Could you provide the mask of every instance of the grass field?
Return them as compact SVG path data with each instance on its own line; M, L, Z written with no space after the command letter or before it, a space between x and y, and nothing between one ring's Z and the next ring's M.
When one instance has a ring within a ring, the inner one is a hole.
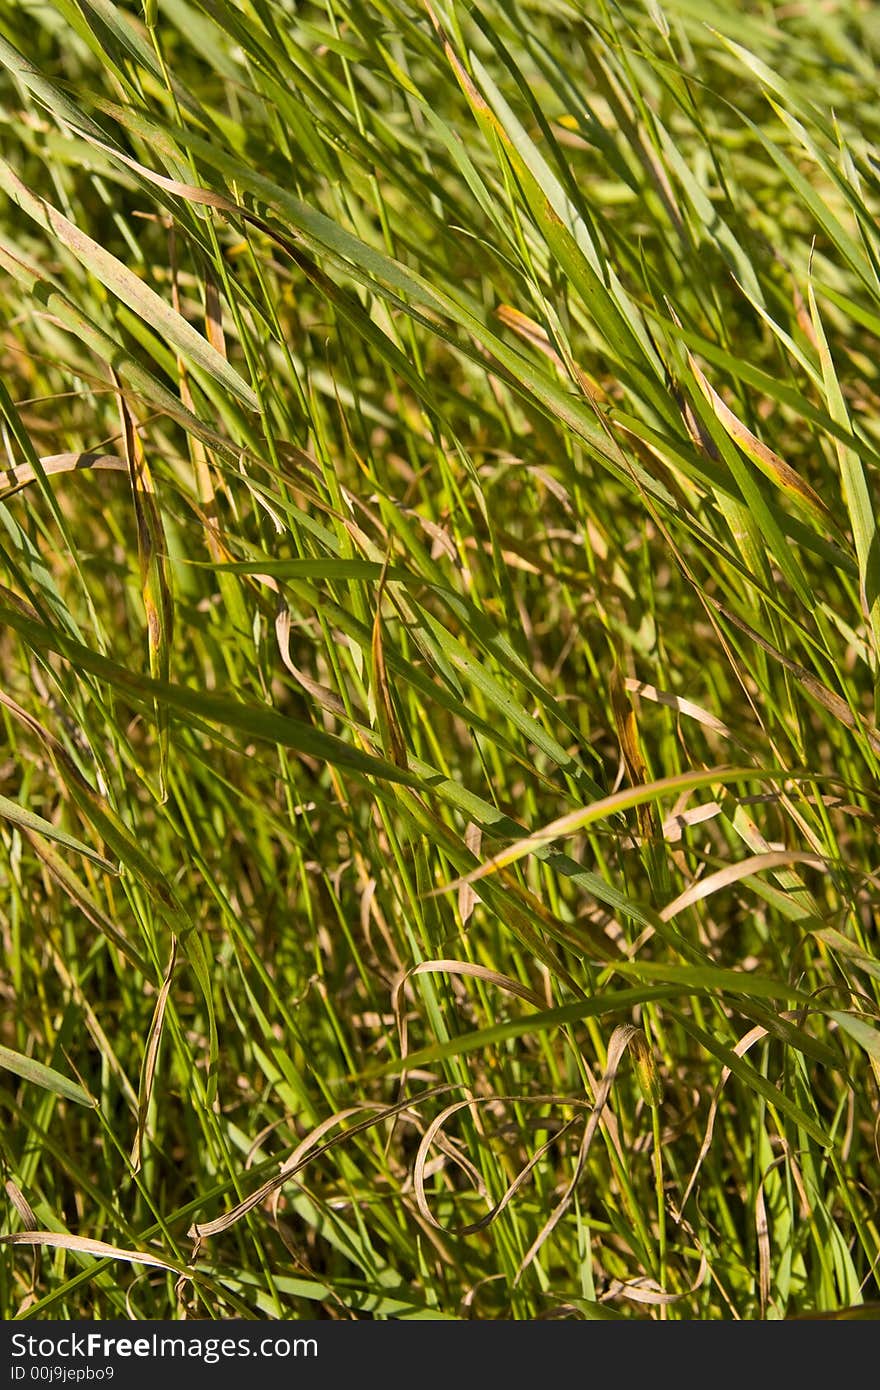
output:
M871 1315L878 1289L880 535L876 521L880 462L880 7L862 0L735 3L731 0L157 0L9 0L0 11L0 716L0 941L0 1314L6 1318L748 1319Z

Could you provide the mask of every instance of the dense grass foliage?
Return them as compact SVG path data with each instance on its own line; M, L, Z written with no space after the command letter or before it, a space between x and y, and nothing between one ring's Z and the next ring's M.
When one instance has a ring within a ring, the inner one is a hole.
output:
M7 1317L773 1318L863 1311L877 1296L878 901L880 561L876 498L880 451L880 8L863 0L736 3L732 0L325 0L9 0L0 10L0 514L2 947L0 1311Z

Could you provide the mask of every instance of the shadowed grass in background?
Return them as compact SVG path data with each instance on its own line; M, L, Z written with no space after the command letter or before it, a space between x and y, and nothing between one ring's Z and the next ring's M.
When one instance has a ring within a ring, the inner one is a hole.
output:
M0 1309L5 1317L772 1318L863 1314L877 1295L878 904L880 543L875 517L880 446L880 116L876 103L880 11L871 4L644 3L163 0L142 9L101 0L10 0L0 16L0 511L2 947Z

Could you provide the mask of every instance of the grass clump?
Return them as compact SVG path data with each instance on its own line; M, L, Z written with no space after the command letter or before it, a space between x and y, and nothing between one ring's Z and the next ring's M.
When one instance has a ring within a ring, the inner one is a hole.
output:
M11 0L0 17L0 337L3 797L1 1160L8 1199L0 1249L0 1304L6 1317L765 1318L864 1312L877 1297L876 1110L879 1056L876 880L880 554L875 502L880 448L877 17L872 5L647 3L162 0L147 13L106 0Z

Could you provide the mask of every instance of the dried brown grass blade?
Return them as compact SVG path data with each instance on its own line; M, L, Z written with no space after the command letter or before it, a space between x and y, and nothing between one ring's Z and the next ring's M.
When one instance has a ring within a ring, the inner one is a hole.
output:
M716 801L711 801L686 810L683 804L687 798L683 798L678 807L664 820L662 827L663 838L672 844L681 840L685 828L703 823L722 814L722 806Z
M646 783L648 779L648 770L642 749L635 709L627 694L622 672L615 661L608 681L613 716L618 739L630 785L637 786ZM636 807L636 815L639 833L645 842L651 846L659 837L656 810L649 802Z
M593 1139L597 1130L622 1058L630 1041L641 1031L634 1026L627 1024L618 1026L614 1031L609 1042L606 1065L582 1139L574 1172L560 1200L521 1262L514 1279L516 1284L535 1258L568 1208L581 1177Z
M27 1246L43 1246L91 1255L99 1259L110 1258L157 1268L185 1275L192 1272L185 1266L148 1252L128 1249L85 1237L45 1230L35 1230L0 1235L0 1244Z
M206 276L205 287L205 310L206 336L212 346L223 358L227 358L226 342L223 328L222 309L219 288L213 276L209 271Z
M71 472L98 471L127 472L126 461L114 455L88 452L68 452L40 458L41 469L47 477ZM34 481L38 475L31 464L24 463L0 472L0 496L6 497Z
M408 1035L406 1019L402 1006L404 990L411 979L423 974L446 973L472 977L496 986L532 1004L539 1009L545 1008L546 1001L540 996L515 980L489 968L470 962L451 959L442 959L422 962L398 976L393 985L391 998L392 1008L396 1019L401 1053L401 1066L405 1063L408 1045Z
M136 1172L140 1169L144 1136L155 1077L156 1063L163 1030L166 1009L177 960L178 944L174 937L166 972L157 999L147 1039L139 1084L137 1124L136 1134L131 1156L131 1163Z
M7 1196L22 1222L26 1231L35 1231L38 1225L36 1216L20 1189L11 1179L7 1179L4 1185Z
M585 1109L589 1102L551 1095L523 1096L471 1096L446 1107L430 1124L420 1143L413 1169L413 1187L419 1211L423 1218L433 1229L463 1237L483 1231L499 1217L523 1185L544 1154L572 1128L576 1121L572 1119L560 1127L530 1158L507 1188L497 1203L478 1221L456 1228L452 1233L436 1219L431 1211L425 1190L428 1156L432 1145L437 1142L447 1121L464 1109L476 1107L480 1105L511 1103L533 1105L563 1104Z
M637 694L642 698L657 703L693 719L727 740L742 747L734 734L727 724L689 699L659 689L651 683L635 678L626 678L624 684L627 691Z
M7 1196L12 1206L17 1213L26 1231L31 1232L38 1229L38 1221L26 1198L14 1181L8 1179L4 1185ZM30 1286L18 1308L19 1317L36 1301L37 1296L36 1292L39 1269L39 1251L34 1247L31 1264Z
M770 1236L765 1194L765 1183L768 1176L783 1160L783 1155L774 1160L762 1175L758 1187L755 1199L755 1224L759 1271L759 1298L761 1317L765 1316L771 1293L771 1255Z
M731 1073L730 1068L724 1066L711 1103L706 1131L696 1163L682 1198L678 1218L679 1222L697 1178L699 1171L711 1145L718 1106L723 1088ZM757 1042L768 1035L768 1030L758 1024L740 1039L732 1051L740 1058Z
M282 1166L279 1172L260 1186L228 1212L212 1221L204 1223L194 1223L189 1230L188 1235L198 1242L228 1230L252 1210L263 1203L310 1162L341 1143L435 1096L454 1089L450 1083L428 1089L416 1096L389 1106L382 1103L370 1103L338 1112L323 1122L302 1142ZM323 1143L318 1143L319 1138L330 1129L355 1113L361 1113L365 1109L378 1112Z
M460 887L458 898L458 908L462 926L466 928L475 907L481 901L469 883ZM469 822L465 830L464 840L467 847L478 861L482 843L482 832L479 826L473 822Z
M203 520L207 550L213 560L223 562L229 559L221 538L222 533L211 467L212 458L206 442L191 431L187 431L187 438ZM170 220L168 232L169 260L171 275L172 304L176 313L181 314L176 233L174 223ZM192 414L196 413L184 358L178 352L177 365L180 399L185 408ZM211 311L213 304L206 285L206 335L211 345L225 357L225 342L220 329L219 339L213 330L214 324ZM220 580L221 590L227 585L226 575Z
M772 851L758 854L724 868L693 884L673 901L664 907L660 915L663 921L670 921L689 907L734 883L768 869L793 864L803 864L823 870L827 870L827 862L823 857L810 852L788 851Z
M349 717L344 703L336 693L321 683L314 680L296 666L290 655L291 615L286 603L282 601L276 613L275 628L279 651L283 664L301 687L318 702L323 709L347 721ZM272 584L277 588L273 579Z
M619 1296L641 1304L657 1306L667 1306L688 1298L700 1288L709 1272L708 1259L703 1252L695 1281L688 1289L676 1294L667 1293L655 1280L648 1277L639 1277L628 1281L614 1280L602 1296L600 1302L605 1302Z

